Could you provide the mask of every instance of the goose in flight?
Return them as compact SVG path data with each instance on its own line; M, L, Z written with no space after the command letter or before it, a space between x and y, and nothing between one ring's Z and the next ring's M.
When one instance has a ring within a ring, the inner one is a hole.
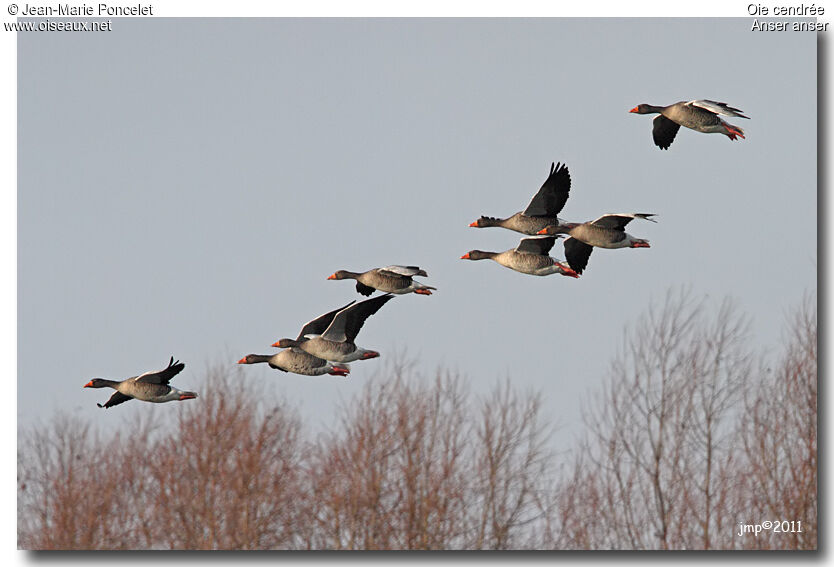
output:
M414 280L413 276L422 276L427 277L427 273L417 266L408 266L392 265L384 268L376 268L360 273L353 272L346 270L339 270L326 279L331 280L353 279L357 281L356 286L357 292L365 296L369 296L376 290L388 293L403 294L412 292L423 295L431 295L431 290L436 290L436 288L424 285Z
M100 388L109 387L117 390L105 404L96 404L101 408L109 408L132 399L136 399L156 403L193 399L198 397L195 392L180 390L169 385L170 380L184 369L185 364L178 361L175 363L172 356L168 366L162 370L146 372L138 376L128 378L122 381L117 381L99 378L95 378L86 383L84 388Z
M743 130L720 119L719 115L750 119L743 115L741 110L729 106L725 103L708 100L693 100L686 102L682 101L668 106L656 106L648 104L640 104L628 112L640 114L660 113L653 121L653 141L661 150L669 149L681 125L682 126L704 133L720 133L725 135L731 140L735 140L739 137L745 138Z
M463 255L460 259L475 260L490 259L503 266L521 273L539 276L545 276L555 273L576 278L578 273L568 265L548 255L556 240L557 236L532 236L522 239L516 248L500 252L492 252L477 250L473 250Z
M352 302L345 306L320 316L304 325L296 339L283 338L272 344L273 347L285 348L296 347L314 356L330 361L343 363L379 357L378 351L368 350L357 346L354 341L368 317L374 314L387 302L394 297L390 294L384 294L358 303Z

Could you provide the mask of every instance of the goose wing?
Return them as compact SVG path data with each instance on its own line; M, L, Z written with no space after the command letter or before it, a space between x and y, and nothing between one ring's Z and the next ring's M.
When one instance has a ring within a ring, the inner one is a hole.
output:
M356 301L352 301L344 306L322 315L306 323L302 328L296 340L300 341L304 336L309 334L320 335L330 326L336 314L352 305Z
M173 356L172 356L167 367L165 369L157 371L150 371L136 377L133 380L137 382L152 384L167 384L176 375L183 370L185 364L178 361L175 364Z
M532 236L521 240L515 250L519 252L543 255L547 255L554 244L557 236Z
M356 286L356 291L364 296L369 296L375 291L376 291L374 287L367 286L357 281Z
M388 272L396 275L409 277L418 276L422 276L427 277L427 273L417 266L391 265L384 268L380 268L379 272Z
M668 149L672 143L680 127L680 125L662 115L658 115L653 121L653 129L652 134L654 142L660 149Z
M524 214L528 216L556 216L563 208L569 196L571 181L570 175L566 165L552 163L550 174L544 183L525 209Z
M572 237L570 237L564 241L564 248L566 260L571 268L578 274L582 273L586 267L590 256L593 250L593 247Z
M749 117L745 116L740 109L730 107L727 103L701 99L703 100L695 100L687 102L687 105L700 108L710 112L714 114L744 118L749 120Z
M322 336L325 339L337 342L353 342L364 324L365 320L371 315L377 312L385 303L394 297L390 294L385 294L374 298L363 301L355 305L347 307L336 314L331 323Z
M97 404L98 407L103 408L109 408L127 401L133 399L133 398L122 393L117 390L109 399L105 404Z
M651 218L656 214L640 213L619 213L615 214L605 214L590 223L594 225L603 228L612 229L620 231L624 230L626 225L634 219L638 218L654 222L658 222Z

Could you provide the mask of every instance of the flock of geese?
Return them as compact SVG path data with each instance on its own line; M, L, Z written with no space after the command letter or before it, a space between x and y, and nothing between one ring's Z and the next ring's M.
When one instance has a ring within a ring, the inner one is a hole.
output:
M547 178L525 210L503 219L483 216L469 225L476 228L501 227L527 235L516 248L500 252L472 250L460 257L472 261L490 259L507 268L530 275L545 276L556 273L577 279L586 268L593 248L649 248L649 242L626 233L625 228L634 218L655 222L653 213L627 213L605 214L590 222L568 222L558 217L569 196L571 180L567 165L553 163ZM359 294L370 297L377 290L384 294L358 302L354 301L305 323L295 339L281 338L270 346L283 349L272 355L249 354L238 360L239 364L267 363L270 367L281 371L310 376L324 375L347 376L350 371L349 362L380 357L378 352L357 346L355 340L368 317L376 313L397 294L431 295L436 288L415 281L414 276L428 277L426 271L416 266L394 265L359 273L341 269L328 277L332 280L352 279ZM652 135L655 145L663 151L669 148L681 126L703 133L720 133L732 140L744 137L743 130L722 120L719 116L747 118L741 111L724 103L707 100L694 100L665 106L641 104L629 111L638 114L659 114L653 121ZM105 404L96 404L102 408L108 408L132 399L160 403L198 398L197 392L178 390L169 384L172 378L182 371L185 365L171 358L166 368L119 381L95 378L85 384L85 388L112 388L116 390ZM550 257L549 253L558 238L564 238L565 262Z

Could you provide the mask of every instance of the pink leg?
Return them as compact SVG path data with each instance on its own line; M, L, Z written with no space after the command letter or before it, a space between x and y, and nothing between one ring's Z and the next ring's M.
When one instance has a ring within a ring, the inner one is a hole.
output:
M736 140L738 136L739 138L746 139L741 129L732 125L722 121L722 125L724 126L726 130L725 134L732 140Z

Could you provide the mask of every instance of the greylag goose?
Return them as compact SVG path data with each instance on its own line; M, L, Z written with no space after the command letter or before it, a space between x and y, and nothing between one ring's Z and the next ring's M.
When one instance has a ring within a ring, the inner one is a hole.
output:
M116 391L105 404L96 404L101 408L109 408L127 401L133 399L156 403L162 403L172 401L179 401L197 398L197 393L189 391L182 391L169 385L169 381L183 369L185 365L179 361L175 363L172 356L168 366L162 370L146 372L140 375L120 381L116 381L99 378L95 378L85 384L84 388L102 388L107 387L114 388Z
M653 121L653 141L659 148L664 150L669 148L681 126L705 133L722 133L733 141L738 137L745 138L743 130L720 119L719 115L738 117L748 119L740 110L729 106L725 103L706 100L694 100L686 102L682 101L668 106L656 106L648 104L641 104L630 110L631 113L646 114L660 113Z
M427 277L427 273L423 270L416 266L408 266L393 265L383 268L376 268L361 273L357 273L345 270L339 270L327 278L328 280L357 279L356 291L365 296L369 296L376 290L388 293L401 294L412 292L424 295L431 295L431 291L437 288L421 284L413 280L413 276L422 276Z
M309 354L297 348L290 348L273 355L266 355L250 354L239 360L237 364L252 364L266 362L272 368L286 372L310 376L317 376L325 374L345 376L351 371L347 364L332 364L325 360Z
M356 304L352 302L341 308L325 314L305 324L296 339L282 338L270 346L282 348L297 347L310 354L329 361L344 363L379 357L379 352L358 347L354 342L366 319L377 312L384 304L394 297L389 294L368 299Z
M593 221L582 223L567 223L551 226L541 230L539 234L546 235L569 234L564 243L566 259L569 265L580 275L584 270L594 246L602 248L650 248L648 240L636 238L624 231L625 227L631 220L638 218L656 222L652 217L656 214L636 213L621 213L617 214L606 214Z
M557 237L553 236L532 236L522 239L517 247L503 252L489 252L477 250L473 250L463 255L461 259L475 260L490 259L503 266L522 273L539 276L544 276L556 273L576 278L578 273L566 264L548 256L548 253L554 244Z
M566 165L552 163L549 176L539 190L533 197L525 210L504 219L482 216L468 226L479 228L498 226L529 235L534 235L543 228L561 222L557 216L564 206L569 196L571 181L570 175Z

